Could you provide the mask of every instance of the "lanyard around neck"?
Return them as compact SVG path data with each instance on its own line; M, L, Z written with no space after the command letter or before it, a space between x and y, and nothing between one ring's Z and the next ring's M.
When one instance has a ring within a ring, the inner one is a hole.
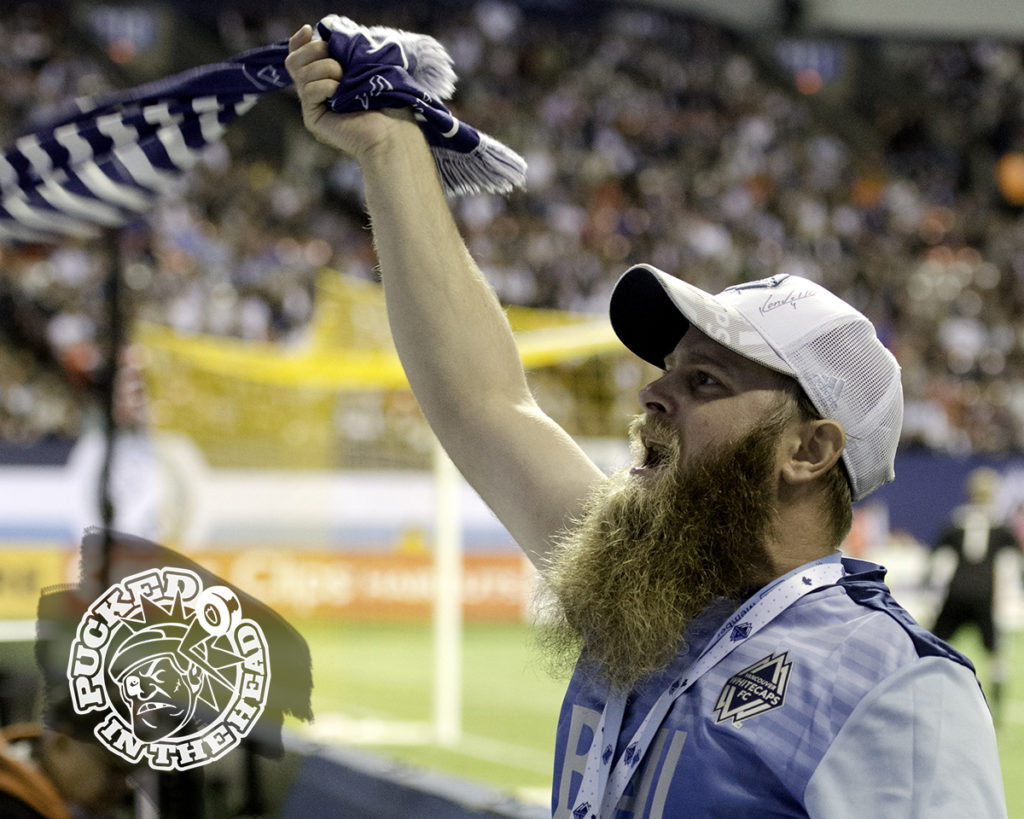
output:
M614 810L664 718L677 698L742 642L757 632L804 595L821 587L832 585L844 575L841 562L830 558L800 568L780 578L748 599L726 620L688 671L663 691L613 766L613 756L624 717L626 696L624 692L610 692L591 745L583 778L572 814L579 819L604 819L613 815Z

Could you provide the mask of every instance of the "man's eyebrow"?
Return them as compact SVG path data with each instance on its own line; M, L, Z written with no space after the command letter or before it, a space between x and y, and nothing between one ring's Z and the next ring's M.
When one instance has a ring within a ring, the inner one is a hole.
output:
M736 369L735 364L731 364L726 356L717 356L712 353L697 350L683 352L677 361L675 352L670 353L664 358L663 368L668 371L674 363L677 366L690 365L705 365L718 367L731 372Z

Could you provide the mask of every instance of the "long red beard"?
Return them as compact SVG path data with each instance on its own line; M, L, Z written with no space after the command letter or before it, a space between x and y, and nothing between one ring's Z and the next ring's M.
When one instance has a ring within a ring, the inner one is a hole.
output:
M602 677L615 688L626 690L664 667L685 646L684 633L694 617L716 598L739 599L772 577L772 562L765 545L775 519L775 449L786 419L777 416L730 447L703 457L683 471L678 468L679 452L672 429L663 426L652 433L663 446L656 475L633 476L626 472L613 477L592 497L579 524L563 534L544 573L547 607L542 602L538 639L556 671L563 671L578 658L581 671ZM635 447L643 422L630 430Z

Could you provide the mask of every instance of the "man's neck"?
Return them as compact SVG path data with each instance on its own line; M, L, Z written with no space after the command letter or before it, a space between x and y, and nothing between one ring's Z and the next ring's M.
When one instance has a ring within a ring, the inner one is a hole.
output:
M800 566L834 553L840 544L831 544L827 529L823 524L824 513L816 504L785 507L780 513L775 532L766 545L766 549L772 560L773 579L779 577Z

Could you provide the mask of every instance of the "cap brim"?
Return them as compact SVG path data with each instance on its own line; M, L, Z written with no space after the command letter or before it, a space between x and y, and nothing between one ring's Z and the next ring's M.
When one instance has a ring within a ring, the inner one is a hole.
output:
M778 372L794 376L792 368L778 355L749 321L733 307L700 289L649 265L639 264L628 269L620 278L613 291L609 308L610 320L614 331L627 348L644 360L660 368L692 324L717 342L739 354Z
M660 368L664 367L665 358L675 347L690 326L690 322L670 298L661 279L655 270L644 265L637 265L626 271L615 285L609 305L609 317L613 330L627 348L642 359Z

